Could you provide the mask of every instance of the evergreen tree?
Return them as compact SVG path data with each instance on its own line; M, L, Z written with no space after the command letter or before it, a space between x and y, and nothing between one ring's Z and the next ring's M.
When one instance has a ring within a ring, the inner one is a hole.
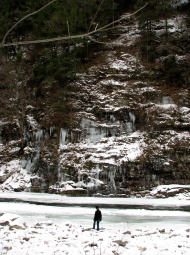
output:
M172 14L172 11L171 0L150 0L148 3L147 7L142 11L142 14L139 20L139 23L142 29L146 27L146 32L151 34L153 30L152 21L160 20L161 19L165 19L165 22L166 34L168 34L168 16L169 18ZM137 9L138 9L144 5L147 1L145 0L137 0L135 7Z
M156 19L157 17L156 8L158 0L150 0L148 3L148 4L145 9L142 10L141 15L139 19L139 24L143 32L148 33L146 34L151 34L152 32L152 21ZM142 6L146 4L147 1L145 0L137 0L135 7L136 11L137 10L142 7Z
M165 42L169 41L168 34L168 18L172 15L172 11L171 0L150 0L147 5L145 9L144 8L141 15L139 18L139 26L142 32L142 34L144 38L144 42L146 42L141 48L143 53L147 58L147 63L149 60L154 61L155 57L156 57L155 50L156 35L155 28L155 21L160 21L158 20L164 19L165 21ZM136 9L138 9L146 3L146 0L137 0L135 6Z

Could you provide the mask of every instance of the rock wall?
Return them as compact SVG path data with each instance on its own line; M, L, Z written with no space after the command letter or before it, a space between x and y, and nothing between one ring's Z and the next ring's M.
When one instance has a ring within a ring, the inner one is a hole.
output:
M190 184L190 153L189 149L190 141L190 115L189 92L186 87L175 88L166 86L157 68L152 69L141 63L135 50L136 44L140 37L137 22L130 26L125 25L118 31L119 35L115 43L102 46L101 51L97 51L91 64L87 66L86 70L77 74L78 79L70 83L70 100L68 104L72 110L67 115L70 125L62 125L62 115L58 116L59 124L48 127L42 124L45 113L45 108L34 109L28 107L25 124L24 135L24 145L20 146L23 142L20 138L18 125L1 118L0 125L0 157L1 161L0 172L0 189L4 191L8 190L59 193L69 195L109 195L128 196L136 192L149 190L160 184ZM51 93L51 85L49 91L46 87L47 94Z

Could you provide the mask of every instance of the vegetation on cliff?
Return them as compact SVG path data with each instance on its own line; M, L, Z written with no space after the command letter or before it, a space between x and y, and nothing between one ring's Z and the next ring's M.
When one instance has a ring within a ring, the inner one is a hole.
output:
M143 189L155 185L159 180L162 184L169 183L185 183L189 178L189 112L190 60L189 49L190 4L187 0L160 1L150 0L147 5L145 0L123 1L93 0L89 1L81 0L53 1L37 13L34 13L48 3L44 0L33 2L29 0L25 1L8 0L0 3L0 17L1 21L0 38L2 42L0 50L0 89L1 93L0 124L1 163L3 167L16 158L21 160L23 168L39 175L46 180L46 191L58 181L69 180L74 181L71 186L76 188L77 181L84 180L85 188L93 182L103 191L108 192L119 189L119 192L128 193L128 187L138 186ZM67 40L63 40L33 44L14 45L15 42L43 40L67 36ZM98 32L86 37L79 36L97 30ZM142 11L132 16L128 15L143 7ZM103 30L97 29L110 23L113 24ZM82 144L89 137L91 144ZM103 152L109 156L110 161L105 159ZM15 27L5 36L6 32L18 23ZM68 36L79 35L74 40ZM4 47L7 43L14 44ZM23 17L28 17L19 23ZM93 132L93 138L88 134ZM117 24L111 22L119 20ZM97 141L97 136L102 141ZM10 173L6 173L7 179ZM33 178L32 183L37 182Z

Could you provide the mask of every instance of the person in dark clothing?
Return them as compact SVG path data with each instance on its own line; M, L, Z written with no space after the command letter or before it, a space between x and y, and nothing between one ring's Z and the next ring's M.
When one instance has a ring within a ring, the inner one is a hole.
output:
M99 211L99 206L96 206L96 209L94 217L93 229L95 229L95 225L97 221L97 231L99 231L99 223L102 219L102 215L100 209Z

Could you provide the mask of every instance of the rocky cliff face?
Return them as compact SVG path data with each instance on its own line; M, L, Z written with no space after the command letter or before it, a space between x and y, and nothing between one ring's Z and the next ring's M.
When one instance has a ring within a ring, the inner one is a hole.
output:
M25 143L21 151L17 123L7 122L5 117L0 120L0 129L1 133L0 148L2 162L0 168L0 175L1 190L27 191L59 193L70 195L114 195L127 196L135 192L148 190L160 184L190 184L190 154L189 150L190 140L190 117L189 94L188 88L184 86L178 87L168 87L160 75L161 57L156 66L149 66L140 60L136 46L142 40L137 22L132 25L124 25L118 31L117 40L110 44L105 44L94 54L94 58L84 71L77 74L78 79L69 85L72 90L70 94L69 111L67 115L70 125L44 127L43 120L48 117L44 109L48 108L46 98L41 104L46 106L37 109L29 104L26 108L26 118L23 132ZM179 28L171 19L170 26L171 30L179 37ZM185 61L188 55L178 56L179 61ZM163 27L161 22L157 31L160 37ZM46 96L50 95L52 85L46 88ZM54 113L50 111L49 118ZM9 139L5 138L9 132Z

